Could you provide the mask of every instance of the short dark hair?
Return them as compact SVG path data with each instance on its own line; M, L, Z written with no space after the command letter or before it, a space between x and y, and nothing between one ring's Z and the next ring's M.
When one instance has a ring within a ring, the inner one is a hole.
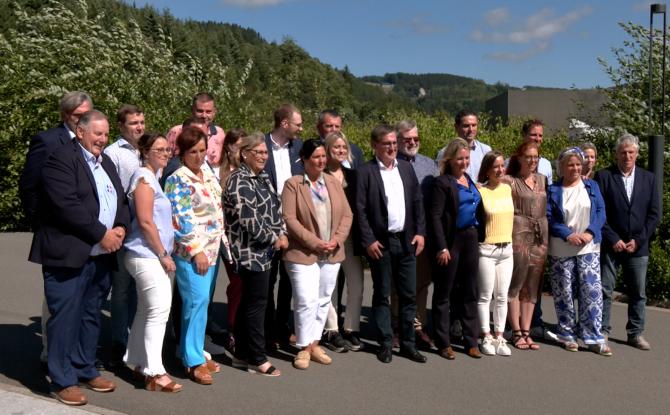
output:
M544 126L543 122L539 119L535 118L536 119L531 119L524 122L522 126L522 135L525 136L529 133L532 128L536 126Z
M139 107L135 105L129 104L124 104L117 112L117 122L122 124L125 123L128 115L140 114L144 114L144 111Z
M193 97L192 102L192 108L194 108L197 102L213 102L214 98L210 93L206 92L199 92Z
M137 145L140 152L140 156L142 160L146 159L145 155L151 148L157 139L161 138L166 139L165 135L158 133L145 133L139 138Z
M390 125L386 124L380 124L373 128L371 132L371 141L375 143L378 143L382 138L391 133L395 131Z
M198 144L201 140L205 142L205 146L207 146L207 135L201 130L197 128L188 126L183 128L176 140L176 143L179 150L179 154L182 159L185 153L193 147Z
M455 121L455 125L460 126L462 123L462 119L467 116L474 116L478 118L478 117L477 113L471 110L467 109L463 109L456 114L454 119Z
M274 128L278 128L283 120L291 117L295 113L299 112L297 108L294 105L286 103L281 105L275 110L273 115L274 119Z
M326 116L329 116L335 118L342 118L338 111L334 109L325 109L319 113L317 124L318 125L322 125L324 121Z
M195 124L196 125L206 125L206 123L200 119L195 117L190 117L185 120L182 124L182 128L190 127L191 126Z
M300 151L300 155L301 159L305 160L310 158L316 149L320 147L324 147L324 144L318 139L309 139L304 142Z

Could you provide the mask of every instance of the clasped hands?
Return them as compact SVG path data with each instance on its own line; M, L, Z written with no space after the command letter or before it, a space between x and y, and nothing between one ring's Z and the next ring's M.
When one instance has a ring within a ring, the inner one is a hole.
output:
M99 242L102 249L107 253L111 253L117 251L122 247L123 241L125 237L125 230L122 226L118 226L111 229L108 229L105 233L102 240Z

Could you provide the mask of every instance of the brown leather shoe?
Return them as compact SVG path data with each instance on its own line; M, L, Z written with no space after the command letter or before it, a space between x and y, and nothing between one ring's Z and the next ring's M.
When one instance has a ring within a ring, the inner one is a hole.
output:
M468 356L472 357L473 358L480 359L482 356L480 352L477 347L470 347L467 352Z
M439 351L439 355L444 358L448 360L455 360L456 356L456 355L451 346L447 346L449 347L444 348Z
M208 369L206 363L201 365L197 366L186 369L187 374L190 379L199 384L204 385L211 385L213 381L210 371Z
M67 405L74 406L79 406L87 404L87 398L86 396L79 386L74 385L63 389L57 392L51 392L51 396L63 403Z
M318 363L325 365L330 365L332 362L332 358L326 354L324 350L320 346L316 345L317 346L313 346L310 357L311 360Z
M101 376L95 378L83 383L85 387L94 391L99 392L105 393L114 391L116 387L115 383Z

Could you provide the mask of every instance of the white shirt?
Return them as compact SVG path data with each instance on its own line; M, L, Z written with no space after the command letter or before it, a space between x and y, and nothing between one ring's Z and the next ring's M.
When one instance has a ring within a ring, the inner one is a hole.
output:
M382 162L377 159L384 187L385 197L388 215L388 232L395 233L403 231L405 226L405 204L403 183L399 172L397 160L394 160L391 169L387 168Z
M629 175L627 175L622 171L620 169L622 176L623 182L627 197L629 202L631 201L634 185L635 173L635 165Z
M565 225L572 231L576 233L584 233L590 224L591 201L587 189L581 180L576 186L562 188L562 207ZM596 244L593 240L584 246L574 246L560 238L552 236L549 241L549 251L550 255L563 258L593 253L600 252L600 243Z
M289 141L280 146L270 134L272 146L271 152L272 151L275 169L277 184L277 194L281 195L285 181L292 177L290 154L289 153Z
M553 173L551 163L546 158L542 157L541 156L538 162L538 173L539 173L547 177L547 185L551 185L553 181Z

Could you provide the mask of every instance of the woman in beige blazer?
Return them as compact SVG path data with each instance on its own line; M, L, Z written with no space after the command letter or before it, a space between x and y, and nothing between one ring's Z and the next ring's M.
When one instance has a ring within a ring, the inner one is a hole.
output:
M352 214L341 184L332 176L323 174L326 164L326 154L322 143L318 140L308 140L303 144L301 155L305 168L305 174L294 176L285 183L282 195L283 217L288 230L289 246L283 256L292 285L294 304L294 323L297 340L296 345L301 349L295 358L293 364L296 369L307 369L311 360L323 364L331 364L331 359L318 344L327 318L331 295L336 284L340 263L345 259L344 244L352 224Z

